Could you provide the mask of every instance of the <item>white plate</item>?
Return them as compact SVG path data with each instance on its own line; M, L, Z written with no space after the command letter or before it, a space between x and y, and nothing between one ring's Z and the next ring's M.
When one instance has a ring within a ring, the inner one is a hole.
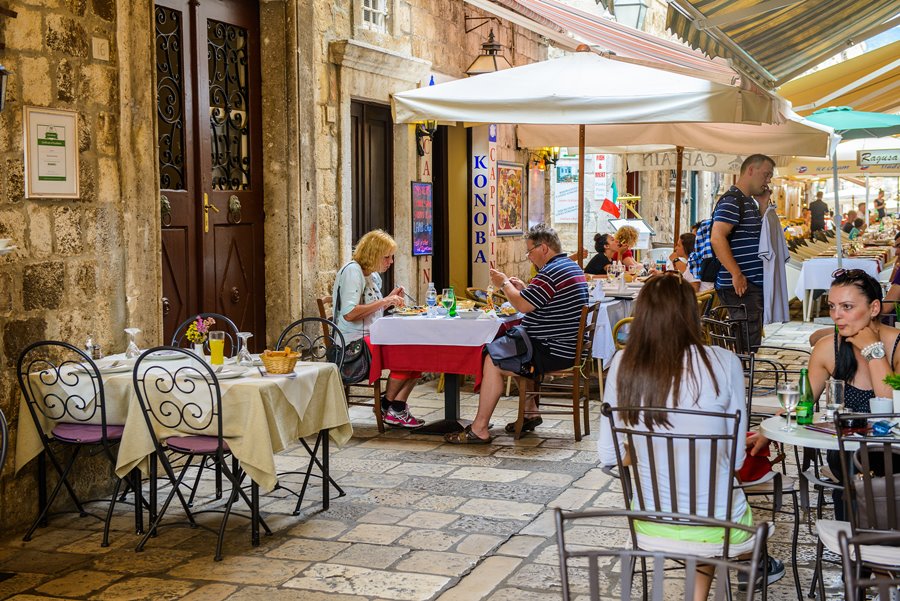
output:
M216 378L220 380L235 379L243 376L247 372L247 368L241 367L225 367L219 372L215 374ZM191 379L198 379L206 377L206 372L202 373L194 370L187 370L184 374L185 377ZM219 366L213 368L214 372Z

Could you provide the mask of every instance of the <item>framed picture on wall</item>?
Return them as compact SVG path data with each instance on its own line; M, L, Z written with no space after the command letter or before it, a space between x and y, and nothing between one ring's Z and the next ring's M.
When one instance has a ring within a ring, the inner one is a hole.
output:
M60 110L25 106L24 112L25 178L25 198L80 198L78 150L78 113L74 111Z
M524 164L518 163L498 162L498 173L497 222L497 236L524 234L525 222L525 197L526 193Z
M413 256L433 255L433 188L431 182L419 182L411 181Z

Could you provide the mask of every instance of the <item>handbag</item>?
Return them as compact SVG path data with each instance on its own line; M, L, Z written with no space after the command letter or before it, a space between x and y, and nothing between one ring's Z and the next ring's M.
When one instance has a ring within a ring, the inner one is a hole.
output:
M524 326L518 325L512 328L504 335L485 345L485 349L494 363L502 370L522 375L529 375L533 368L529 363L533 355L533 347Z
M890 530L892 526L888 523L889 507L893 503L895 516L900 516L900 482L900 449L892 448L892 470L893 490L888 488L888 480L885 475L884 454L879 450L870 450L868 454L869 461L870 475L867 479L863 477L859 449L853 452L853 465L857 472L856 477L852 478L852 484L854 488L857 501L855 509L858 529ZM871 497L867 494L866 479L871 483ZM874 520L870 520L868 507L872 507ZM895 496L888 496L892 491Z
M342 361L338 361L337 356L341 349L332 345L325 353L330 362L338 364L342 380L345 385L357 384L368 379L371 365L371 353L363 338L345 344L343 348L343 356ZM335 316L340 315L341 300L340 285L336 294ZM338 275L339 279L343 269Z

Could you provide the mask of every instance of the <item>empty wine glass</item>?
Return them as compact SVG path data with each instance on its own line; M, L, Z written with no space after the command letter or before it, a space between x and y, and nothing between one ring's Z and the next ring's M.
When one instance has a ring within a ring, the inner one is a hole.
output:
M135 339L137 334L141 333L141 330L137 328L127 328L123 331L129 336L129 341L125 353L126 359L133 359L138 357L141 353L141 351L137 345Z
M240 349L237 356L237 363L242 366L253 366L253 359L248 347L248 339L254 335L249 332L238 332L237 335L239 342Z

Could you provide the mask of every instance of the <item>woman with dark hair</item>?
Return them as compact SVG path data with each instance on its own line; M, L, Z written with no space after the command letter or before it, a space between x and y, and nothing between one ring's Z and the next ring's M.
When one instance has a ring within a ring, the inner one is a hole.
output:
M821 394L829 377L845 381L845 406L847 411L869 412L869 399L877 396L891 397L892 389L882 381L885 376L898 370L897 346L900 341L900 330L880 323L882 290L878 281L861 269L836 270L828 295L829 313L835 324L835 333L820 338L813 348L809 363L810 382L815 399Z
M634 409L614 414L627 427L643 430L663 429L683 433L728 434L729 425L723 418L677 414L667 420L663 416L641 417L640 408L673 408L732 414L741 411L739 438L743 441L747 427L743 372L740 360L728 349L704 345L694 289L677 274L667 273L649 278L637 298L628 344L612 361L603 399L614 407ZM714 463L720 469L716 481L714 518L733 521L746 525L752 524L751 511L741 490L733 488L728 476L730 457L724 449L715 457L702 457L698 447L698 461ZM641 534L690 542L723 542L724 533L720 528L710 532L687 526L638 523L636 527ZM679 465L676 470L678 507L707 507L710 497L709 482L695 482L695 499L689 498L691 489L689 466ZM651 480L655 478L664 492L670 487L659 479L669 477L667 471L651 474L646 448L635 448L636 464L645 495L652 495ZM601 464L610 465L617 461L608 419L604 418L600 421L599 450ZM698 589L694 599L705 599L711 579L698 571ZM769 582L773 582L785 572L782 563L769 559ZM738 468L743 465L745 450L744 445L737 445L735 463ZM667 491L660 499L663 511L671 510ZM744 533L732 532L732 543L745 541ZM732 499L732 514L726 516L728 496Z
M594 244L597 254L592 258L584 269L586 274L595 275L605 275L607 268L611 263L618 250L618 245L613 235L609 234L601 234L599 233L594 235Z

